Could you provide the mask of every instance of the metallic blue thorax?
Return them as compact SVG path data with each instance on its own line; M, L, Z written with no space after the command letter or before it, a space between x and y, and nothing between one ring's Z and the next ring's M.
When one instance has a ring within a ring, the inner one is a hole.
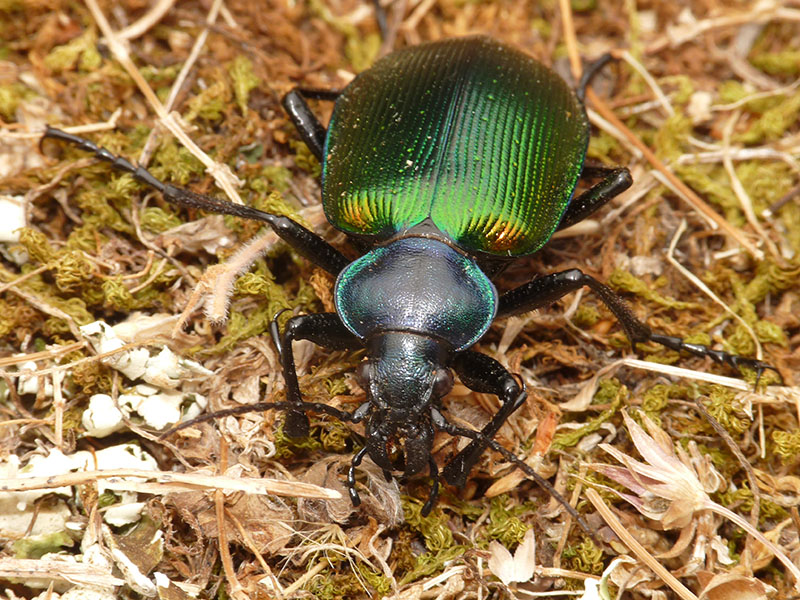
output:
M340 273L335 286L334 297L337 311L347 328L362 340L367 340L374 335L391 331L406 331L445 341L455 351L466 349L477 341L489 327L497 311L498 295L495 287L473 260L439 240L419 237L401 238L385 246L376 248L352 263Z

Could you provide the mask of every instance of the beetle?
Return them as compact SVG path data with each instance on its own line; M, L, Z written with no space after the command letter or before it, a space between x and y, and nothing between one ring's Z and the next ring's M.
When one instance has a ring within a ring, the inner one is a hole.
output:
M293 316L280 335L275 319L272 328L286 383L286 402L262 403L246 409L285 408L284 432L291 437L303 437L309 432L308 410L323 412L352 423L364 423L366 444L354 456L346 479L351 501L360 504L354 471L368 455L387 475L400 471L407 477L428 469L433 483L422 511L426 515L437 501L440 479L460 487L486 447L495 448L542 484L537 474L492 439L502 425L526 400L525 387L495 359L471 349L495 319L523 313L548 305L584 285L596 293L620 322L631 343L652 342L731 365L751 367L760 373L770 365L651 331L610 288L577 268L547 275L500 294L491 280L513 259L537 252L556 231L581 221L633 183L628 168L591 165L585 161L590 129L584 105L585 86L609 58L602 58L587 69L575 92L561 77L526 54L485 36L431 42L395 51L358 76L341 91L295 88L284 97L283 106L306 144L322 165L322 203L328 221L368 251L352 262L321 237L292 220L164 184L143 169L82 138L49 127L44 136L72 143L158 190L172 203L263 221L294 249L337 278L334 289L336 312ZM366 359L358 366L357 377L368 397L353 413L302 400L291 345L297 339L333 349L366 348ZM446 420L441 400L453 386L453 372L472 390L497 395L501 408L478 433ZM431 454L435 430L473 438L440 472ZM308 98L335 101L328 128L323 126L305 102ZM578 179L593 179L595 183L575 197Z

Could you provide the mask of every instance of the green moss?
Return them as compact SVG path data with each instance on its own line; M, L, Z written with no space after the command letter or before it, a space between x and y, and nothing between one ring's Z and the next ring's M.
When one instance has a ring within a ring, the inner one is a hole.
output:
M659 83L666 85L672 85L678 87L671 95L672 104L676 105L680 105L688 103L695 91L695 86L693 81L688 75L676 75L661 78Z
M223 354L229 351L242 341L256 335L260 335L267 331L276 312L270 312L263 304L259 309L246 314L234 309L229 312L229 319L226 327L226 331L217 344L208 349L204 349L202 353L212 355Z
M600 317L600 313L596 307L581 304L575 312L572 318L573 325L583 329L589 329L599 321Z
M77 291L93 278L94 271L94 267L90 261L86 258L83 252L66 250L68 251L61 252L57 258L53 260L54 273L56 286L61 293L73 293Z
M783 99L778 105L768 109L759 118L752 122L748 130L732 137L733 141L746 144L757 144L776 140L782 137L788 129L796 123L800 114L800 94L795 93Z
M771 435L772 440L775 445L774 452L781 460L785 464L789 464L797 461L800 456L800 429L792 431L773 431Z
M253 179L250 184L250 188L254 191L258 192L262 195L266 195L274 190L284 195L289 189L289 183L292 177L292 173L288 168L277 165L267 165L261 169L259 177Z
M750 161L740 161L735 166L735 172L752 201L754 212L758 215L779 200L795 186L795 175L787 164L782 162Z
M379 33L370 33L366 35L361 35L356 31L353 35L348 35L344 51L345 56L348 61L356 72L360 72L370 67L377 59L382 41Z
M688 389L685 386L677 384L656 384L648 389L644 394L642 401L642 409L647 415L653 421L660 425L660 414L668 405L670 400L676 399L685 400L689 397Z
M322 448L326 452L341 453L346 451L349 442L352 437L352 433L345 423L332 419L320 420L315 426L312 422L311 437L319 437Z
M347 600L354 598L363 596L364 592L363 586L353 572L343 573L323 572L312 578L306 586L306 590L311 593L313 598L321 600Z
M654 143L656 154L663 160L668 161L672 161L685 152L686 141L693 130L691 120L681 112L676 110L675 114L669 117L655 135Z
M110 368L97 361L88 361L76 365L72 368L71 375L71 381L83 394L88 395L99 393L109 393L112 389L113 376ZM70 361L76 361L81 358L85 358L79 354L76 356L70 356Z
M4 338L10 334L14 330L17 325L17 321L13 316L11 305L3 299L0 299L0 337ZM3 384L4 391L7 391L7 387ZM3 396L3 402L5 399Z
M300 223L309 226L309 224L301 219L295 208L285 200L282 194L273 191L267 195L258 198L254 201L253 206L258 209L273 214L287 216Z
M674 169L677 176L709 202L722 209L725 218L736 227L741 227L745 225L746 221L741 209L741 204L732 190L727 174L721 166L694 164L696 165L675 165Z
M49 534L36 536L32 536L14 541L12 545L15 558L20 559L39 559L46 554L57 553L62 552L64 548L68 548L73 546L75 542L65 531L60 531Z
M589 420L580 428L556 434L551 445L551 450L559 450L574 446L587 435L597 430L614 415L629 395L628 389L615 378L600 381L597 392L593 400L593 404L610 404L609 408L603 411L597 416Z
M151 285L134 293L130 291L121 278L110 278L104 280L101 287L104 295L104 304L108 307L121 312L130 312L134 310L149 307L155 303L161 292Z
M77 67L82 71L89 72L97 70L102 63L102 58L98 52L96 32L92 29L88 29L81 35L62 45L54 47L44 59L44 65L52 71L57 72L72 70Z
M87 309L86 304L81 298L75 297L63 298L55 294L51 286L43 282L40 277L30 279L23 284L24 288L37 296L39 300L62 311L71 317L77 325L85 325L95 320L94 316ZM49 334L69 331L67 324L60 319L55 318L47 320L45 329Z
M23 246L31 260L37 263L46 264L53 260L55 256L55 252L51 246L47 237L41 231L28 227L20 228L20 238L19 243Z
M12 83L10 84L0 85L0 116L9 121L15 120L17 107L23 102L35 96L35 93L20 83Z
M800 50L792 48L787 48L777 52L763 52L750 57L750 62L757 68L771 75L788 76L794 76L800 73Z
M454 543L452 532L448 524L448 519L443 510L436 507L426 517L421 514L423 503L415 498L404 497L403 506L407 525L412 528L423 536L427 549L434 552L452 547Z
M596 0L571 0L571 4L572 10L579 13L582 12L589 12L596 9L597 5Z
M748 88L738 80L729 80L721 83L718 87L719 101L724 104L729 104L738 102L750 96L754 95L754 91ZM781 101L781 96L769 96L767 97L755 98L744 103L743 106L749 112L760 114L778 105Z
M150 168L150 172L160 180L171 182L179 186L186 186L191 180L204 175L205 169L202 163L184 147L180 145L173 139L165 139L160 146L154 157L154 161Z
M367 584L373 588L377 593L377 597L384 597L389 595L392 589L392 581L382 574L371 569L359 561L355 566L359 574Z
M281 286L275 283L273 274L262 263L256 272L247 272L237 279L235 286L235 295L243 296L248 295L257 296L261 301L266 303L268 312L276 314L281 310L291 308L285 289Z
M624 291L635 294L657 304L667 308L672 308L678 310L695 310L701 307L696 303L679 301L672 298L666 298L654 290L652 285L636 277L629 272L619 268L616 268L610 277L608 283L611 287L619 291Z
M376 59L381 45L381 37L376 31L364 36L350 21L334 16L323 0L309 0L308 5L310 13L323 21L345 36L344 54L350 64L356 72L363 71L372 65Z
M519 517L530 514L534 508L531 504L513 506L508 496L504 494L491 499L491 504L489 512L489 520L486 527L482 532L483 543L487 545L489 540L497 540L508 549L521 543L529 527Z
M239 54L228 66L228 72L233 82L234 95L238 106L243 116L247 117L248 111L248 100L250 91L261 84L261 80L255 75L252 62L245 56Z
M191 98L187 104L187 110L183 116L186 121L191 123L198 119L213 123L219 121L226 114L227 108L232 98L232 90L223 76L197 95Z
M734 400L737 392L721 386L712 386L707 402L705 404L706 409L712 417L733 436L739 436L749 428L751 421L744 415L740 413L734 408L735 404Z
M609 164L617 162L616 158L620 157L621 145L618 140L606 132L601 130L590 137L589 146L587 152L587 157L593 159Z
M283 423L281 422L280 426L275 429L273 439L275 446L276 457L281 458L286 458L298 454L305 454L322 449L322 444L319 439L310 434L305 437L299 438L287 436L283 429Z
M800 255L800 229L797 225L800 221L800 204L791 202L784 205L779 212L779 218L785 232L783 234L784 238L788 243L795 255Z
M585 538L581 543L576 546L566 547L562 556L570 566L569 568L579 572L597 575L601 574L604 569L603 553L601 549L595 545L591 539Z
M173 213L158 207L149 206L141 213L141 224L144 229L153 233L161 233L176 227L184 223Z
M468 547L455 544L448 520L441 508L435 507L426 518L421 515L423 503L416 499L405 496L403 500L403 505L407 527L422 535L428 551L416 557L413 566L398 583L402 585L442 570L446 564L465 552Z
M312 177L317 178L321 175L321 166L319 162L304 143L298 140L290 140L289 145L295 152L294 160L297 167L309 173Z
M106 227L121 233L135 234L132 224L121 214L119 209L112 204L112 197L109 193L111 189L107 187L82 190L72 198L72 203L83 211L82 217L84 221L84 225L90 228L87 233L94 237L94 233ZM129 198L117 200L122 208L129 209L130 203Z

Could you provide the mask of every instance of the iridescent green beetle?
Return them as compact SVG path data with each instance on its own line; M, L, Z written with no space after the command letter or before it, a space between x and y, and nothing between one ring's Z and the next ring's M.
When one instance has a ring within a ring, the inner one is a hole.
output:
M386 239L427 223L430 229L470 254L481 253L503 256L518 256L536 252L550 237L562 219L582 169L589 138L589 124L581 101L560 77L530 57L487 37L451 40L399 50L357 77L336 100L324 151L323 204L330 223L349 234Z
M431 453L435 429L471 438L471 443L445 465L441 476L449 483L461 485L485 448L492 447L552 491L534 471L491 439L527 396L515 377L490 356L470 350L496 318L527 312L549 304L584 285L594 290L620 321L632 343L650 341L729 364L763 370L769 365L651 332L608 287L577 269L544 276L500 295L490 279L512 258L536 252L556 231L583 219L632 184L628 169L585 165L589 126L583 104L585 85L606 60L602 59L588 68L575 93L559 76L525 54L484 36L434 42L400 50L380 60L340 92L295 88L282 102L301 136L323 165L323 206L330 223L372 249L353 263L320 237L290 219L176 188L84 139L50 128L44 135L73 143L161 191L169 202L264 221L285 241L314 263L338 277L334 291L336 312L296 316L289 320L282 337L273 322L273 337L279 349L287 388L286 402L257 404L249 409L281 408L287 411L283 432L296 438L308 434L307 410L327 413L350 423L365 422L366 446L354 456L347 479L351 500L358 506L355 470L366 454L388 475L395 470L411 476L428 467L433 484L422 514L428 514L438 497L439 471ZM301 399L291 343L302 338L329 348L366 348L367 355L357 373L368 399L352 413ZM498 395L502 408L479 433L447 421L440 400L452 387L454 370L469 389ZM336 101L329 128L323 127L305 103L305 97ZM601 180L573 199L580 178Z

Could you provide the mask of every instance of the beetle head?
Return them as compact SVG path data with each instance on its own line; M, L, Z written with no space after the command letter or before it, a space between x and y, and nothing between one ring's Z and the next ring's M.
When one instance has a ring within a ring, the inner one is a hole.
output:
M369 409L366 422L367 450L370 457L381 469L400 471L409 476L420 472L429 464L434 433L430 410L437 406L439 399L451 390L454 378L446 365L449 352L444 343L426 336L405 332L387 332L370 342L368 359L359 366L358 377L369 396Z

